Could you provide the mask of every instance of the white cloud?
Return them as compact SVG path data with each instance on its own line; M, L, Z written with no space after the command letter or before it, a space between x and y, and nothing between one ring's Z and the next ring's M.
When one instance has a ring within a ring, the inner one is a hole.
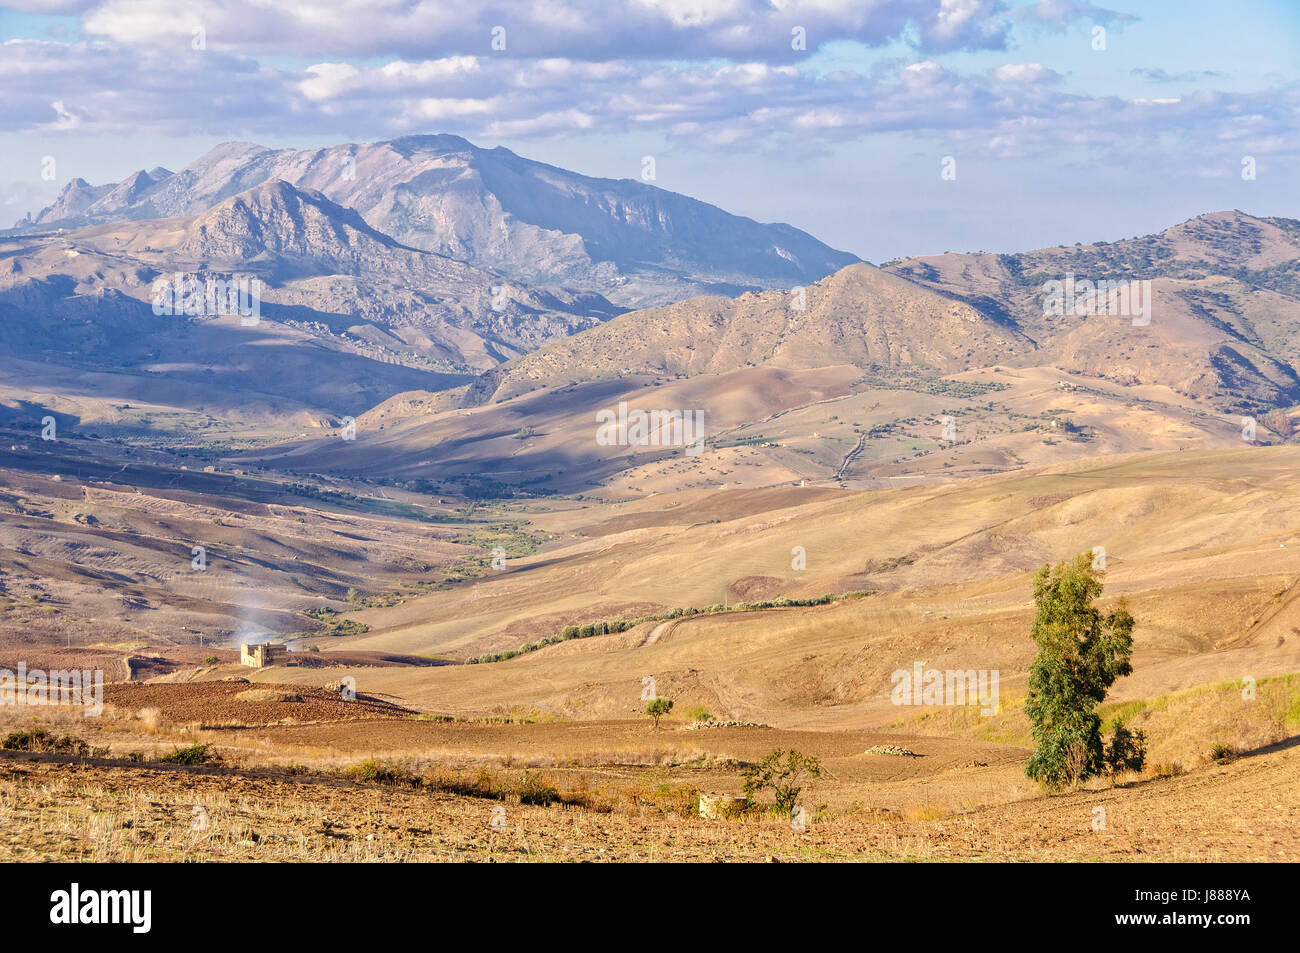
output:
M55 100L50 104L57 116L56 120L50 123L43 124L42 130L47 132L68 131L76 129L80 124L80 118L68 110L63 101Z
M1131 15L1077 0L1041 0L1037 3L1015 8L1009 14L1018 19L1034 21L1057 30L1065 30L1076 20L1086 21L1094 24L1121 25L1137 18Z
M1009 83L1027 83L1031 84L1056 82L1061 79L1060 74L1040 63L1006 64L993 70L993 76L998 82Z
M1182 99L1133 101L1067 92L1051 81L1057 74L1040 63L1006 64L988 74L961 75L927 59L873 78L849 71L817 76L790 66L756 62L677 66L563 59L501 60L488 53L362 65L328 60L299 70L267 68L246 57L187 50L179 55L99 43L60 44L10 40L0 58L0 89L5 90L0 131L146 132L252 138L267 134L381 138L414 132L443 131L483 139L569 135L595 129L606 135L646 131L729 149L745 143L806 148L898 131L959 143L968 150L1002 154L1047 153L1072 137L1097 149L1131 143L1133 134L1193 153L1201 144L1217 142L1226 123L1249 130L1240 140L1296 141L1298 91L1293 88L1251 94L1204 91Z
M1242 143L1296 143L1298 92L1292 86L1253 93L1203 91L1179 99L1134 101L1067 91L1057 72L1041 62L1007 63L992 70L963 74L943 66L938 53L910 63L882 60L869 76L847 70L819 74L773 53L767 44L789 47L787 23L807 24L811 48L838 36L878 39L917 33L920 45L999 44L1004 26L1002 4L993 0L668 0L529 0L508 0L494 8L507 20L508 56L488 48L491 15L465 12L444 2L307 0L288 8L251 0L212 3L102 0L85 15L86 28L115 38L62 43L15 39L0 46L0 131L61 133L146 132L250 139L263 135L376 139L415 132L452 132L481 140L637 132L721 148L810 148L897 131L990 155L1048 154L1067 141L1087 142L1092 150L1131 148L1134 140L1193 155L1202 145L1220 142L1229 123ZM261 49L284 53L314 48L328 39L370 54L395 46L414 50L413 55L321 56L310 67L262 57ZM1063 1L1010 8L1055 24L1095 8ZM670 48L682 50L671 62L629 55L633 50ZM207 51L190 48L196 15L206 31ZM722 54L743 47L749 56Z
M395 57L414 60L459 54L582 59L698 59L729 57L751 61L796 61L830 41L853 40L875 47L901 39L923 50L1004 49L1016 11L1001 0L618 0L499 0L483 5L454 0L298 0L291 4L274 4L259 0L102 0L84 6L83 31L125 45L176 49L189 43L196 27L204 29L209 50L338 57ZM807 51L793 50L790 33L796 26L806 31ZM506 50L492 50L492 30L505 27ZM1077 16L1067 5L1052 9L1052 19L1067 21Z
M910 86L928 85L940 82L950 75L941 65L931 60L906 65L899 73L900 78Z
M438 121L485 115L492 112L492 103L485 100L437 98L427 98L416 101L414 110L408 114L427 121Z

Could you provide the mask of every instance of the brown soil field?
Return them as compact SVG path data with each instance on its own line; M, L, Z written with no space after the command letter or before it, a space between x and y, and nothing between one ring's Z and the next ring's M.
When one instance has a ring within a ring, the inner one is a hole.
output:
M181 768L136 768L8 756L0 759L0 798L6 822L0 829L0 859L118 860L579 861L1101 860L1294 861L1300 858L1300 829L1295 822L1295 792L1300 786L1300 749L1292 745L1181 777L1150 779L951 813L934 808L899 814L861 809L812 816L803 831L780 818L708 819L671 813L658 804L623 801L606 811L492 801L335 779L311 780Z
M151 708L168 721L180 724L198 722L220 726L229 723L254 725L279 723L284 721L303 722L335 721L344 718L380 717L407 713L406 709L385 701L361 695L350 701L342 700L339 691L243 681L207 682L176 684L112 684L104 687L105 704L125 711L138 713Z
M808 486L675 491L621 502L566 498L467 505L434 526L375 496L333 509L232 497L175 498L158 486L104 488L20 473L0 505L0 668L102 668L106 679L103 716L17 706L0 709L0 808L6 858L130 859L1037 859L1297 859L1297 736L1300 726L1300 447L1116 455L949 482L864 491ZM1100 714L1147 732L1147 768L1049 795L1024 777L1032 742L1023 708L1032 644L1032 575L1039 566L1100 546L1106 550L1105 608L1125 597L1135 616L1133 673L1114 685ZM744 770L778 749L818 758L822 773L801 783L808 830L762 812L720 821L697 816L699 794L741 794ZM897 706L890 697L891 673L918 664L942 670L996 670L1001 694L987 714L963 705ZM202 522L217 538L209 552L258 570L239 584L206 593L174 565ZM676 608L708 610L542 647L503 661L463 662L554 636L565 626L669 613ZM237 665L240 632L321 626L263 670ZM647 678L675 707L657 730L643 714ZM828 595L830 604L747 609L743 601ZM504 569L491 569L486 553L500 543L509 553ZM212 821L197 838L189 823L196 806ZM336 684L353 677L359 699L344 701ZM539 786L561 803L525 803ZM691 727L704 716L745 727ZM188 750L205 765L168 764ZM505 830L492 828L493 808L505 810Z

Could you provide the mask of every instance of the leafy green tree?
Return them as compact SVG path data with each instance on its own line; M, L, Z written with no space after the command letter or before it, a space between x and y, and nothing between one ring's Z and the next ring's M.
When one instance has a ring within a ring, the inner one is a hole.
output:
M763 789L772 788L774 796L774 810L786 814L792 812L802 788L799 782L805 777L820 778L822 770L819 760L793 750L776 749L759 762L746 769L742 775L744 779L743 792L752 802Z
M1132 631L1135 623L1123 599L1111 613L1104 614L1093 604L1102 592L1102 572L1092 567L1090 554L1085 553L1054 567L1044 566L1035 578L1034 595L1037 611L1032 633L1038 651L1030 668L1025 708L1037 748L1025 768L1028 776L1050 787L1059 787L1101 772L1106 763L1100 719L1095 710L1117 678L1131 673Z
M646 705L645 709L645 713L654 719L654 727L658 729L660 719L668 714L673 707L673 700L665 698L655 698Z
M1109 743L1106 748L1105 759L1106 770L1112 774L1124 771L1140 771L1144 765L1146 753L1145 734L1142 730L1131 731L1120 721L1115 726Z

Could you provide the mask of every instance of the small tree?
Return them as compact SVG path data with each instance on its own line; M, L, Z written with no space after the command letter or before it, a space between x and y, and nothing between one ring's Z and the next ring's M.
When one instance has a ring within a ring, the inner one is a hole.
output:
M673 700L661 697L656 698L649 702L645 708L645 713L654 719L654 727L658 729L660 719L668 714L673 707Z
M804 755L793 749L776 749L759 762L746 769L742 775L744 779L743 792L752 802L760 792L769 787L773 790L775 811L786 814L791 812L802 789L799 782L804 776L816 778L821 776L821 765L816 758Z
M1139 771L1144 767L1146 753L1145 734L1142 730L1131 731L1121 722L1117 722L1113 730L1112 736L1105 753L1105 765L1108 773L1113 774L1123 771Z
M1025 769L1028 776L1050 787L1058 787L1101 772L1107 761L1101 735L1101 721L1095 710L1118 677L1131 674L1132 631L1135 623L1123 599L1112 613L1104 615L1093 604L1102 592L1102 572L1093 568L1087 553L1053 567L1044 566L1035 578L1034 595L1037 608L1032 634L1039 650L1030 668L1025 708L1036 748ZM1117 751L1125 750L1131 739L1119 739Z

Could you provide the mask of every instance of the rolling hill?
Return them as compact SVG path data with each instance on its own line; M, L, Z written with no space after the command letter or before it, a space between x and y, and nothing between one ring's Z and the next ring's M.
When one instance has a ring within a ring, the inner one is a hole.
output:
M1300 603L1293 597L1300 561L1292 472L1299 450L1258 447L1224 451L1147 453L1076 462L932 486L857 493L805 487L682 493L612 506L568 503L532 510L530 528L546 540L536 553L509 557L505 567L462 587L351 616L371 626L367 635L319 642L324 652L337 648L463 658L511 649L555 635L567 625L669 613L673 608L870 591L868 595L814 607L731 612L642 624L624 633L565 641L511 660L417 672L393 668L363 675L369 689L396 695L404 704L457 713L502 711L524 705L578 719L622 717L635 705L641 677L653 673L662 693L725 718L791 727L885 726L910 713L890 703L890 672L919 660L941 669L1000 669L1003 698L1023 696L1025 668L1033 655L1031 577L1040 565L1099 547L1105 550L1108 603L1124 595L1138 618L1134 675L1116 685L1115 701L1156 696L1210 683L1294 671L1300 663ZM263 676L319 682L322 676L281 672ZM803 569L791 559L795 546L807 554Z
M1204 214L1153 235L1106 243L1057 247L1011 255L957 254L901 259L884 264L884 269L950 295L1016 327L1038 344L1042 358L1066 371L1126 383L1161 384L1230 412L1255 413L1300 402L1300 222L1278 218L1259 218L1236 210ZM1088 280L1152 281L1154 301L1149 325L1136 327L1126 318L1044 314L1044 284L1069 275Z
M1300 398L1295 329L1300 327L1300 297L1292 285L1300 223L1223 213L1202 217L1146 239L1009 256L971 255L894 262L882 270L860 262L801 289L698 298L620 316L485 371L466 387L440 393L403 393L368 412L356 447L299 442L250 459L346 474L387 475L399 480L462 481L476 475L533 492L603 492L615 499L687 488L811 481L869 488L907 479L932 480L989 473L1101 454L1286 442L1296 430L1294 409ZM594 422L624 403L632 409L702 414L709 453L691 458L678 447L601 444ZM1046 313L1043 287L1070 276L1151 283L1146 322L1118 313Z

